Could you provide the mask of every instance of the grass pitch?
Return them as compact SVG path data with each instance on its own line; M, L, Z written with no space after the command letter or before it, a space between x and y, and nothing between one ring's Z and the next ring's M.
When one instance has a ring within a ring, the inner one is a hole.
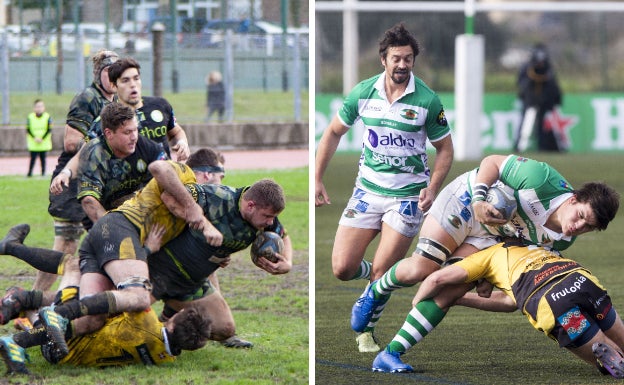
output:
M271 177L283 186L286 196L287 207L279 217L293 240L294 252L293 269L287 275L273 276L253 266L247 249L235 254L230 265L218 272L221 289L232 310L237 326L237 334L255 344L253 349L227 349L212 341L205 348L191 352L185 352L172 364L153 367L139 365L126 367L101 369L49 365L36 348L28 349L31 361L28 367L36 377L15 376L6 379L4 364L0 362L0 384L40 385L83 384L111 385L238 384L308 384L309 345L308 322L309 307L308 222L308 167L299 169L263 171L229 171L224 182L232 186L243 186L264 177ZM19 223L29 223L32 231L26 240L27 245L50 248L53 243L53 222L47 211L49 178L0 177L0 199L3 209L0 219L0 238L12 226ZM9 286L16 285L31 288L36 271L21 261L8 256L0 256L0 297ZM0 327L0 335L13 333L12 323ZM158 303L153 307L159 312L162 306Z
M415 368L416 373L406 374L373 373L370 368L377 353L358 353L355 341L356 334L350 329L350 309L367 282L363 281L341 282L333 276L331 270L331 251L338 220L351 192L357 169L358 154L337 154L332 161L324 180L333 204L315 209L315 336L315 384L324 384L506 384L602 384L619 382L609 376L603 376L541 333L532 328L525 316L517 311L513 313L492 313L460 307L453 308L437 329L401 357ZM616 309L624 315L624 284L621 277L624 266L622 239L624 232L624 209L620 209L617 216L606 231L589 233L580 237L565 255L580 262L594 273L608 290ZM600 180L606 182L622 194L624 190L624 174L621 170L624 155L568 154L540 154L527 154L527 156L548 162L556 168L576 187L587 181ZM417 287L395 291L375 331L382 348L389 342L402 325L411 306L411 300L417 288ZM479 162L455 162L446 182L476 166ZM373 254L372 245L367 254L368 259Z

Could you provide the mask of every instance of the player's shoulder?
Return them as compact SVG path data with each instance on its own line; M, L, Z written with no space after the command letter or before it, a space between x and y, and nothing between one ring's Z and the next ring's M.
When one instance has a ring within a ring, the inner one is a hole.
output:
M165 98L156 96L144 96L143 98L142 96L143 104L143 108L151 110L158 109L167 109L171 107L170 103Z

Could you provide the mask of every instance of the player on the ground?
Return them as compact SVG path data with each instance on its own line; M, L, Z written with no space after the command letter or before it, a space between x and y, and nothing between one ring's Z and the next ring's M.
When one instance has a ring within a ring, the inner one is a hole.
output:
M624 324L614 308L607 291L591 273L575 261L561 257L559 253L535 246L521 246L501 243L471 255L451 265L432 273L421 284L412 304L432 303L445 314L453 304L442 293L452 287L462 288L466 293L473 285L469 285L483 278L501 290L496 292L496 310L501 311L521 310L535 329L541 331L580 358L604 373L608 373L619 379L624 378ZM400 331L373 363L373 370L381 371L410 372L414 369L408 364L387 366L383 355L400 356L416 342L411 334ZM474 305L474 301L485 304L493 300L479 297L474 293L468 293L464 305ZM406 320L406 328L410 322Z
M239 246L243 248L252 242L257 231L273 224L276 216L284 209L284 196L281 187L273 181L263 180L254 183L249 189L229 192L227 186L207 185L217 188L213 195L202 194L202 185L190 185L191 194L182 186L183 192L173 188L158 189L163 180L155 174L154 179L134 198L125 202L122 206L101 218L87 236L80 249L81 289L81 300L53 308L45 307L40 312L40 318L51 336L62 351L66 351L65 338L68 320L75 320L72 326L81 325L76 330L92 330L102 324L92 316L114 314L121 311L139 311L149 306L152 283L149 278L145 249L141 248L147 234L146 227L158 223L163 224L166 230L162 242L166 243L182 232L185 223L175 217L184 217L195 228L202 231L194 235L206 238L205 242L212 247L236 250ZM221 232L200 213L201 219L197 216L196 207L206 207L206 216L227 231ZM190 202L183 201L180 197L187 194L194 197ZM222 199L220 206L208 207L205 204L215 204L218 198ZM154 175L153 166L162 161L156 161L149 166ZM203 206L198 205L194 199L198 200ZM178 163L164 163L183 166ZM158 213L152 213L156 206ZM214 260L222 259L217 255ZM118 290L109 290L112 286ZM141 229L138 234L135 228Z
M12 335L0 337L0 355L7 367L7 374L30 374L25 365L26 359L25 348L41 345L43 356L51 363L104 367L143 363L149 365L171 362L184 350L194 350L203 347L210 336L211 319L193 303L164 323L160 322L152 309L140 312L126 312L108 319L101 329L85 336L72 338L69 342L69 354L63 358L59 357L53 344L48 341L47 333L44 327L39 327ZM77 264L65 264L63 274L55 304L60 304L78 297L80 272ZM23 225L14 227L13 241L21 242L27 230ZM8 290L18 294L19 289L12 288ZM23 292L18 296L25 297Z
M434 203L423 225L416 250L411 256L397 263L379 280L373 283L364 300L352 308L352 328L362 328L371 317L371 309L386 302L394 290L415 285L440 267L443 263L467 256L497 243L500 236L519 238L527 244L533 244L560 250L568 248L579 235L595 230L605 230L619 208L619 194L604 183L590 182L575 191L564 177L548 164L517 156L490 155L484 158L478 168L459 176L444 188ZM489 203L485 201L487 190L495 184L506 186L512 190L518 206L517 212L506 225L498 211ZM414 335L426 323L429 331L441 320L443 313L432 302L415 305L409 314ZM401 365L398 357L386 355L387 365ZM443 294L455 299L464 294L449 289ZM422 339L424 335L417 335L416 340Z
M423 221L423 213L428 211L451 166L453 158L453 146L450 129L438 96L421 80L412 73L416 57L420 50L418 42L401 23L386 31L379 45L379 53L384 72L360 83L349 93L342 107L321 136L316 154L315 205L320 206L331 203L323 182L323 176L342 137L355 123L362 123L365 127L359 170L352 195L340 219L332 253L333 274L340 280L368 279L371 283L376 280L406 254ZM359 351L370 352L380 350L373 336L374 320L357 336ZM365 260L366 250L376 236L380 235L379 244L371 262ZM433 171L429 168L426 146L427 139L437 151ZM380 316L384 307L378 307L373 318Z

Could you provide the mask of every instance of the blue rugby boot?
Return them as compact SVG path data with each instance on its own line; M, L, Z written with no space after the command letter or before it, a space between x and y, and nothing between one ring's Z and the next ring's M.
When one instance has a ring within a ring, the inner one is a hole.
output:
M30 374L25 365L27 357L24 348L15 343L15 342L11 336L0 337L0 356L7 366L7 375L18 374Z
M413 368L409 365L402 362L400 358L401 353L395 352L391 352L386 348L378 354L375 359L372 366L372 370L375 372L402 373L406 373L413 372Z
M375 300L375 294L372 287L377 281L375 281L367 287L365 291L356 301L352 308L351 317L351 327L355 332L362 333L365 329L373 316L374 312L377 307L385 304L390 296L385 296Z

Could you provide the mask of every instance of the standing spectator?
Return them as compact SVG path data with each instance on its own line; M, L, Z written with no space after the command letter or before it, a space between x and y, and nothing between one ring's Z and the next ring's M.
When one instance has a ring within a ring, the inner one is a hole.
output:
M41 99L37 99L34 103L33 111L28 115L26 128L27 136L27 147L30 154L30 163L27 177L31 177L37 157L39 157L41 166L41 176L45 175L46 163L46 153L52 149L52 135L51 137L52 121L50 115L45 110L45 104Z
M222 74L216 70L209 73L206 79L207 89L207 113L206 122L208 122L213 114L217 111L219 122L223 122L223 118L225 109L225 89L222 80Z
M554 71L551 64L546 46L541 43L537 43L532 50L530 60L522 66L519 72L517 81L518 95L522 104L522 118L515 137L514 146L514 151L522 151L526 150L528 140L536 131L538 151L561 151L565 149L557 141L557 133L550 129L546 129L543 124L545 115L562 104L562 94Z

